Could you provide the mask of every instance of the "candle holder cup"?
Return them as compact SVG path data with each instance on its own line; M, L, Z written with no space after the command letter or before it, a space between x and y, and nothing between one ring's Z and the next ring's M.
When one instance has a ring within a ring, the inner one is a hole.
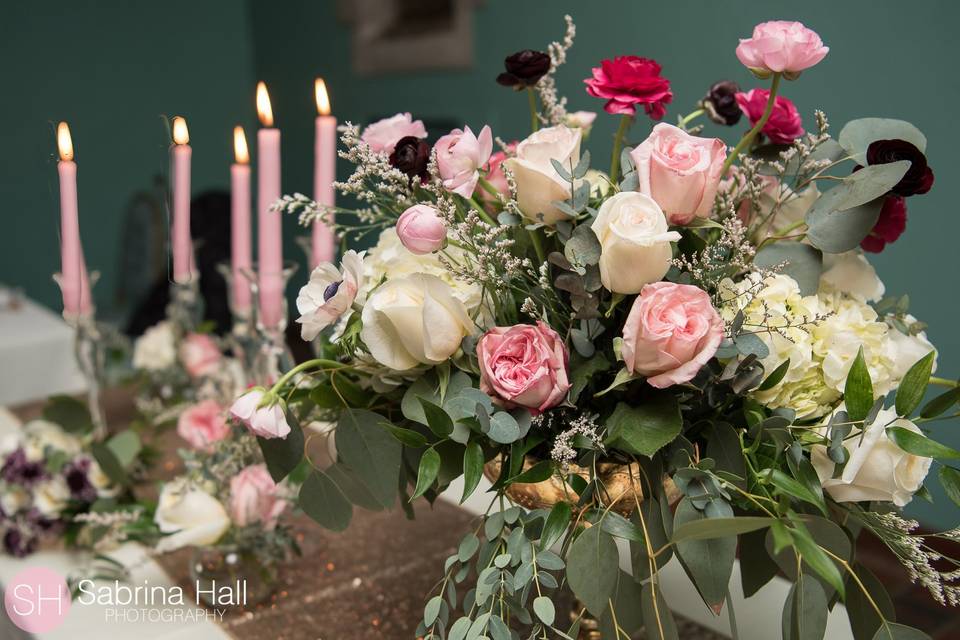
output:
M253 313L255 332L251 364L249 370L252 380L258 384L271 384L278 379L281 374L294 366L295 362L286 340L285 332L287 327L287 307L286 296L281 296L281 308L278 321L272 326L263 323L263 313ZM262 275L258 270L255 263L249 271L242 272L250 281L254 300L259 300ZM300 266L295 262L287 261L280 275L281 290L285 291L287 284Z
M194 275L190 280L183 282L171 281L169 290L170 299L166 312L167 317L173 324L180 336L194 332L202 321L203 313L203 300L199 291L199 275Z
M255 329L256 325L255 312L256 306L252 303L246 308L239 308L237 304L234 287L241 283L245 283L251 290L250 300L255 299L254 286L249 273L233 272L232 265L225 263L217 264L217 269L223 277L226 283L228 295L228 304L231 314L232 323L230 336L227 340L231 350L236 358L242 363L246 372L251 371L258 341Z

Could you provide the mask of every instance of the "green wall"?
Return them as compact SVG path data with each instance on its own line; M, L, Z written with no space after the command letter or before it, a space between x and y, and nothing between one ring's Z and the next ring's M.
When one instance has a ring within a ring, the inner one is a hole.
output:
M960 311L952 278L960 223L951 188L960 178L960 129L953 125L960 92L955 69L960 47L953 33L960 14L960 6L946 0L908 3L893 0L706 2L487 0L475 11L475 68L466 72L430 72L359 78L350 73L350 28L338 21L333 0L218 2L55 2L45 0L6 7L0 27L0 57L4 66L4 100L0 101L0 203L8 240L0 256L0 280L23 285L31 296L58 309L60 296L48 277L58 266L56 190L51 121L71 120L81 171L81 216L88 263L106 272L98 298L109 288L117 256L118 225L124 204L133 191L148 186L152 175L164 169L165 148L158 113L187 115L194 147L194 190L227 185L231 125L254 120L252 89L256 79L268 82L278 125L283 129L284 191L312 190L313 77L326 76L336 116L358 122L403 110L420 117L461 121L476 129L486 123L505 140L524 136L528 125L525 98L493 83L505 55L523 47L540 48L563 34L563 13L573 14L579 30L576 43L558 79L573 109L601 110L601 102L584 94L582 80L601 58L625 53L658 58L676 93L666 120L688 111L712 81L730 77L746 88L757 85L733 55L738 38L747 36L755 23L769 19L799 19L818 31L832 50L824 62L783 88L810 124L814 108L824 108L838 133L844 122L862 116L900 117L916 123L930 138L928 154L938 180L930 195L911 198L908 232L874 262L891 293L910 292L913 313L930 324L929 336L941 351L941 376L960 376L960 336L955 319ZM590 143L596 167L605 167L616 119L601 112ZM931 525L956 525L956 512L937 491L938 507L918 503L910 509ZM288 256L301 256L292 239L301 232L289 218L284 224ZM740 132L709 126L706 133L732 138ZM645 136L649 123L641 122L631 134L637 140ZM944 437L960 448L960 434ZM289 293L304 279L301 271Z

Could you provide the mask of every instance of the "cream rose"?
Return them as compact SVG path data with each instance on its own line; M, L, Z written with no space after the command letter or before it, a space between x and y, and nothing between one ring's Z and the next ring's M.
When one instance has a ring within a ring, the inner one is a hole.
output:
M551 225L569 217L551 203L571 198L570 183L559 175L553 167L552 160L556 160L565 167L576 166L580 158L581 130L562 126L556 126L539 130L517 145L515 156L507 159L503 163L513 174L517 184L519 206L525 217L532 221Z
M162 538L157 545L157 550L162 553L168 552L187 546L203 546L215 544L230 527L231 522L224 507L215 497L191 484L186 479L179 479L165 485L160 495L154 519L162 533L169 534Z
M680 233L669 231L667 219L657 203L649 196L636 192L620 192L603 203L592 226L602 248L599 265L602 283L607 289L616 293L627 294L637 293L647 284L658 281L665 275L669 268L672 255L671 243L680 239Z
M383 365L396 370L408 370L420 364L434 365L442 363L455 353L464 337L472 333L474 326L463 303L455 297L447 284L435 276L424 274L413 274L409 276L390 279L371 293L363 308L361 337L373 357Z
M876 419L861 436L847 439L844 445L849 454L849 458L840 476L833 479L834 463L829 459L825 446L815 446L811 452L811 461L820 479L824 489L836 502L889 501L900 507L910 502L914 493L921 487L932 463L932 459L916 456L903 451L886 436L886 428L890 426L901 427L920 434L920 429L907 419L897 419L895 409L881 410Z

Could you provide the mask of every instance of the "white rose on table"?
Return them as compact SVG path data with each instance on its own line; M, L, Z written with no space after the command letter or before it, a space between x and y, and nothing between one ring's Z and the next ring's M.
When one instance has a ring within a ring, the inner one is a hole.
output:
M383 365L396 370L408 370L420 364L436 365L445 361L457 351L464 337L472 333L474 326L463 303L454 296L449 286L437 277L426 274L413 274L405 277L389 279L370 294L363 308L361 337L373 357Z
M849 458L840 476L833 479L834 462L828 458L826 447L817 445L811 450L811 461L821 481L824 490L837 502L881 501L891 502L900 507L909 503L915 493L922 485L932 463L932 459L909 454L901 449L886 436L886 428L891 426L904 428L920 434L920 429L908 419L898 419L894 409L885 409L880 411L875 421L868 427L863 435L846 439L844 446L849 454Z
M550 225L569 217L551 203L569 199L571 195L570 183L559 175L553 166L552 160L556 160L564 167L576 166L580 159L581 130L562 126L542 128L517 145L515 156L505 160L503 164L513 173L517 186L519 206L526 219Z
M671 243L681 239L680 234L669 230L667 219L657 203L649 196L636 192L621 192L604 201L591 227L602 245L599 265L602 284L610 291L623 294L636 294L647 284L661 280L668 270L672 256Z
M33 506L42 514L53 519L58 518L61 511L65 508L70 497L70 490L62 476L57 476L40 483L33 488Z
M184 479L178 479L165 485L161 491L154 519L161 532L169 535L161 538L157 545L157 550L162 553L171 551L187 546L205 546L215 544L229 528L231 522L223 505L212 495L191 484Z
M23 441L22 445L27 459L32 462L43 460L48 449L62 452L69 457L77 455L81 450L80 440L55 423L39 419L30 422L23 427Z
M174 365L177 358L175 339L172 325L165 320L144 331L143 335L136 339L134 344L133 363L133 368L152 371L163 370Z

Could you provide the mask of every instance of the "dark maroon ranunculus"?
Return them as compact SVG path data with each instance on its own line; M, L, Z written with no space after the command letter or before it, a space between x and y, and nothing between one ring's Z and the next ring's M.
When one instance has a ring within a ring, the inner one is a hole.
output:
M887 244L895 242L905 230L907 221L907 210L904 197L898 195L888 194L884 200L878 220L867 237L861 241L861 246L864 251L875 253L881 252Z
M543 52L526 49L513 54L507 57L504 62L506 71L498 75L497 82L502 85L512 87L516 90L534 86L549 71L551 64L550 56Z
M412 183L413 177L419 177L422 183L428 179L428 166L430 155L430 145L416 136L405 136L398 141L389 157L390 164L407 175Z
M91 503L95 501L97 497L97 493L96 489L89 480L88 473L90 466L90 460L83 458L79 458L65 467L63 475L72 499L80 502Z
M868 145L866 156L867 165L884 164L904 160L909 160L911 165L907 172L896 186L891 189L892 193L906 197L914 195L927 193L933 185L934 175L923 152L910 142L897 139L877 140Z
M604 110L612 114L636 115L636 105L642 104L647 114L654 120L660 120L666 113L665 105L671 102L673 97L669 80L661 76L661 67L655 60L634 56L619 56L611 60L603 60L600 67L592 68L593 77L584 80L589 95L607 99Z
M22 448L18 448L7 457L0 469L0 475L5 481L29 487L46 478L46 473L42 462L31 462L27 460L26 454Z
M3 547L6 553L14 557L21 558L32 554L36 548L37 538L28 534L15 527L8 530L3 536Z
M734 81L720 81L713 84L706 95L701 101L701 105L709 119L718 124L728 126L734 125L739 121L743 114L736 99L736 95L739 91L739 86Z

